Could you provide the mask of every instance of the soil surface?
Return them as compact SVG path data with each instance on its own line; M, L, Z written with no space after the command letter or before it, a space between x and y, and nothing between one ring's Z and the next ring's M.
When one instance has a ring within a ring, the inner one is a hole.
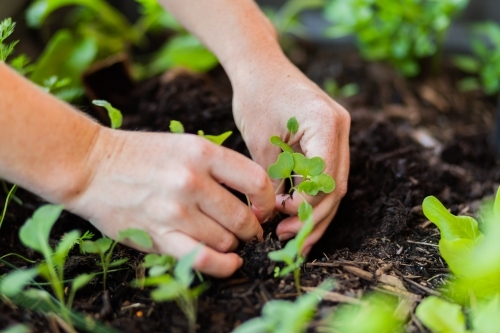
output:
M304 72L321 86L326 78L334 78L341 84L356 82L360 87L360 95L339 100L351 113L351 165L348 191L334 220L303 266L301 277L301 287L315 287L326 278L336 278L337 285L330 297L321 303L320 315L338 304L349 302L372 290L399 295L406 293L415 305L421 297L439 293L438 289L449 272L439 255L437 247L439 236L438 229L423 216L421 204L425 196L435 195L454 213L473 215L484 197L493 195L500 182L499 162L490 141L494 120L495 102L478 93L464 94L456 90L455 83L461 74L445 66L444 73L432 78L422 77L406 81L382 65L365 63L353 55L336 55L327 49L305 49L291 51L290 56ZM173 119L181 121L190 134L202 130L207 134L218 134L230 130L234 133L226 143L227 147L248 155L245 145L232 119L230 83L219 67L207 75L195 75L177 70L130 87L125 93L108 90L102 93L89 86L92 96L109 99L124 111L124 129L147 131L169 131L169 122ZM198 300L198 332L229 332L243 322L258 315L265 302L274 299L294 300L297 296L291 275L282 279L273 277L274 263L268 259L267 253L283 246L273 234L277 220L265 225L266 242L242 244L237 252L245 259L245 266L230 278L221 280L205 277L211 286ZM144 254L118 245L114 258L130 258L123 270L110 273L108 279L109 298L103 297L101 277L96 278L76 295L74 310L99 320L123 332L188 332L185 317L174 303L157 303L151 300L149 291L132 288L129 283L141 272L140 264ZM16 192L23 204L11 203L0 231L0 256L14 252L34 260L40 260L39 256L23 247L18 238L19 228L43 201L23 189ZM0 329L16 323L28 323L36 333L64 331L54 318L20 308L5 299L0 304ZM72 250L64 276L70 278L84 272L99 272L98 257ZM75 228L100 234L89 223L65 211L54 228L51 238L57 240L66 232ZM10 270L6 262L19 267L30 266L16 256L8 256L0 264L0 275ZM407 332L426 332L420 323L410 315ZM310 331L315 332L321 324L319 318L311 324ZM5 193L0 192L0 200L5 201Z

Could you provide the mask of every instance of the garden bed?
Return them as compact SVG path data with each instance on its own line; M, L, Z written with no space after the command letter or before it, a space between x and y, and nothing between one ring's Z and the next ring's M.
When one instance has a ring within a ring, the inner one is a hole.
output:
M434 195L456 214L474 214L482 198L492 195L500 182L499 162L490 141L495 110L494 101L474 93L462 94L454 86L461 74L445 66L442 74L433 79L423 77L407 82L382 65L365 63L352 55L335 55L327 49L312 49L306 52L301 49L291 56L306 74L321 85L326 78L333 78L341 84L356 82L360 87L360 94L341 101L351 113L352 121L350 142L351 166L347 193L334 220L319 243L315 246L302 270L301 283L303 288L315 287L326 278L334 278L337 282L335 289L320 305L319 315L340 303L351 302L371 289L407 297L415 304L423 296L435 294L449 272L438 252L439 231L423 215L421 205L425 196ZM123 129L168 132L170 120L180 120L187 132L194 133L200 129L210 135L232 130L233 134L224 145L249 155L232 119L230 83L220 67L206 75L195 75L180 71L174 71L119 91L100 92L94 88L95 97L107 99L124 112ZM283 279L273 277L274 264L266 254L282 246L272 231L277 221L267 223L265 242L240 245L238 252L245 260L243 267L230 278L221 280L206 277L211 287L198 299L198 332L229 332L246 320L258 316L263 305L271 299L295 299L297 295L291 274ZM174 303L157 303L152 301L147 290L134 289L128 284L143 273L141 253L119 245L114 257L129 257L126 269L110 273L108 279L109 305L103 297L101 279L97 278L77 294L74 305L75 310L98 319L123 332L187 332L187 324L184 316ZM40 258L22 246L18 238L19 228L43 201L24 191L18 191L22 207L12 201L0 233L0 256L13 252L35 260ZM36 332L61 331L56 319L21 309L3 300L0 304L0 329L17 322L28 323ZM64 275L69 279L83 272L99 272L98 257L72 250ZM59 239L63 233L75 228L97 232L89 223L69 213L64 213L51 234L53 239ZM412 319L407 327L408 332L426 332L418 322ZM18 267L27 266L23 260L9 256L6 260ZM11 269L0 263L0 275ZM314 321L309 331L315 331L320 322ZM0 200L6 200L2 191Z

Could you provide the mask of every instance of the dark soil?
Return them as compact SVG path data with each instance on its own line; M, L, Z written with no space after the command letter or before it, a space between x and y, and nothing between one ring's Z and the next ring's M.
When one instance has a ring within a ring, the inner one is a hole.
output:
M416 297L436 293L449 271L439 256L436 244L439 239L438 230L423 217L421 203L425 196L435 195L454 213L473 214L484 197L492 195L500 182L499 162L490 143L495 105L492 101L479 94L464 95L455 89L454 83L461 74L448 67L437 79L419 78L406 82L382 65L368 65L353 56L336 56L327 50L312 51L294 56L300 67L320 85L327 78L334 78L341 84L356 82L362 87L360 95L341 101L352 115L351 146L351 167L348 192L342 202L338 213L324 236L314 248L303 268L301 282L302 287L315 287L324 279L334 277L338 282L335 291L346 296L359 298L366 292L374 289L398 294L382 281L388 276L402 284L402 288ZM231 116L231 88L220 67L207 75L195 75L176 71L134 86L125 93L115 92L108 86L102 94L90 86L91 95L103 98L113 96L113 103L122 107L125 114L124 127L131 130L168 131L170 119L180 120L189 133L202 129L208 134L217 134L230 130L235 132L225 145L244 154L248 153ZM274 221L266 226L266 242L243 244L237 252L246 260L244 266L233 277L223 280L207 278L211 286L199 300L198 318L199 332L229 332L241 323L260 314L263 304L272 299L293 299L297 296L292 276L281 279L273 277L274 264L267 257L267 253L282 246L273 233ZM126 269L111 273L108 278L110 307L104 306L101 279L97 278L76 296L75 310L98 319L123 332L187 332L186 319L174 303L157 303L152 301L147 290L134 289L128 284L139 274L142 254L119 245L114 257L129 257ZM17 235L20 226L43 201L21 189L17 194L23 201L23 206L11 202L0 235L0 255L14 252L33 259L41 259L21 245ZM0 303L0 329L19 322L27 323L37 332L50 332L60 328L44 315L21 309L6 300ZM83 272L99 272L96 256L82 255L76 249L69 259L66 275L69 279ZM54 240L70 229L90 230L99 234L90 224L71 214L65 212L51 234ZM15 257L7 257L7 261L18 267L26 267L26 263ZM408 332L421 332L417 322L412 319L407 327ZM339 302L323 301L320 306L326 310ZM7 265L0 263L0 275L11 270ZM0 201L6 199L2 191Z

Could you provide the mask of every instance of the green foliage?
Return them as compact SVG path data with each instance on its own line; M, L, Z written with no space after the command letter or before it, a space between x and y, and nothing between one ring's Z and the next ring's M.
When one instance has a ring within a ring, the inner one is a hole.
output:
M262 316L248 321L236 328L232 333L299 333L306 332L308 324L312 319L316 311L317 306L326 292L334 288L334 284L332 280L326 280L316 289L312 292L301 296L294 302L282 300L272 300L266 303L262 310Z
M289 241L283 249L275 251L269 253L269 258L278 262L284 262L286 266L282 269L276 267L275 272L275 276L283 277L293 271L297 292L301 294L300 285L300 268L305 259L302 253L304 242L314 228L313 212L312 207L305 199L302 195L303 192L313 196L318 194L319 190L325 193L331 193L335 187L335 183L332 177L323 173L325 166L323 159L319 157L307 158L302 154L294 152L293 148L289 145L281 140L278 136L273 136L269 139L272 144L281 148L284 151L278 155L277 162L269 166L268 171L269 178L282 180L277 190L282 186L284 181L288 179L292 185L290 191L295 191L302 197L303 201L299 206L298 213L299 220L304 223L297 235L295 239ZM297 132L299 128L299 124L296 118L292 116L287 123L287 127L290 137ZM302 177L302 182L297 186L295 186L292 179L294 177Z
M354 332L359 333L394 333L403 332L404 323L402 319L398 318L395 313L398 307L398 299L395 297L380 293L372 293L363 297L360 304L341 305L333 314L327 325L327 332L344 333L350 333Z
M126 258L119 259L111 262L113 251L117 243L126 239L139 246L145 249L149 249L153 247L152 240L148 233L141 229L129 228L118 233L118 238L114 241L109 238L104 237L96 240L96 241L85 240L80 243L80 249L82 253L91 253L98 254L101 260L100 264L103 270L103 289L106 290L107 273L111 267L116 267L124 264L129 260Z
M14 196L17 189L17 185L14 184L8 192L7 195L4 205L2 213L0 216L0 230L5 218L7 212L7 208Z
M338 83L333 79L329 78L324 81L323 87L325 91L332 97L337 98L348 98L357 95L359 92L359 88L358 84L354 83L349 83L340 87Z
M350 35L355 35L360 52L367 60L387 61L405 76L416 76L420 70L418 59L438 55L443 43L446 32L453 18L468 4L469 0L404 0L400 1L386 0L329 0L324 12L326 17L333 25L326 32L327 36L334 38Z
M174 265L175 259L169 256L149 255L145 257L144 267L149 268L149 276L143 279L136 280L131 284L138 287L157 287L151 292L151 296L156 302L171 301L175 301L186 316L188 320L190 332L195 332L197 313L197 298L208 286L204 283L192 288L190 287L194 280L193 266L196 256L199 252L199 248L197 248L182 258Z
M115 108L108 102L104 100L94 100L91 102L95 105L103 107L107 110L111 123L111 128L113 129L117 129L121 127L122 126L123 118L121 111Z
M55 96L64 101L70 102L82 96L83 96L84 92L82 88L78 87L71 87L71 79L69 78L60 79L56 76L53 76L43 81L43 88L46 92L50 93Z
M458 83L459 87L462 91L467 91L481 89L488 95L492 95L500 93L500 24L493 22L487 22L475 26L473 30L475 35L471 42L473 55L469 56L463 55L454 57L454 62L457 67L467 73L475 75L463 79Z
M228 131L219 135L213 136L215 135L207 135L201 130L199 130L197 134L202 137L216 144L217 145L221 146L226 139L232 134L232 131ZM171 120L169 127L172 133L176 133L181 134L185 133L184 127L181 122L175 120Z
M460 306L442 299L434 296L430 296L422 301L422 302L417 309L416 314L419 320L433 332L446 333L467 333L465 317Z
M8 44L5 43L5 41L14 31L15 26L15 22L13 22L11 18L6 18L0 22L0 62L5 62L9 56L13 52L15 45L20 41L14 41Z
M29 333L31 332L31 328L28 326L22 324L18 324L9 327L1 331L0 332L1 333Z

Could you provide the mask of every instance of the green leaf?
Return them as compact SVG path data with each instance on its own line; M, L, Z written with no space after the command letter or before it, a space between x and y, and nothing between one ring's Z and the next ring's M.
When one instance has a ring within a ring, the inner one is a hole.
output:
M48 242L51 229L59 217L64 207L60 205L44 205L37 209L34 213L32 217L28 219L24 225L20 228L19 237L24 245L42 254L47 258L53 254Z
M115 108L108 102L104 100L94 100L91 102L95 105L103 107L107 110L111 123L111 128L116 129L120 128L122 124L123 119L121 111Z
M462 92L466 92L473 91L481 89L481 84L477 78L473 77L469 77L462 79L458 82L457 86L460 91Z
M292 263L295 257L298 252L297 243L296 239L290 239L292 240L288 241L284 248L274 251L268 253L268 256L271 260L279 262L284 262L288 264Z
M320 174L320 175L312 177L311 176L311 181L317 184L318 190L323 192L327 194L332 192L335 188L336 185L334 180L330 175L326 174Z
M221 145L222 145L225 140L232 134L232 131L228 131L226 132L216 136L210 135L202 135L204 138L220 146Z
M459 238L471 239L474 240L478 238L480 234L477 221L471 217L465 216L454 216L446 209L438 199L432 196L430 196L425 198L422 205L424 214L430 221L437 225L441 233L441 238L447 240L453 240Z
M293 117L289 119L287 123L287 127L288 131L292 134L294 134L298 131L299 127L299 124L296 118L294 117Z
M294 162L294 166L293 171L300 175L301 175L305 178L309 176L317 176L323 172L325 165L323 159L319 157L307 158L301 153L294 153L293 156Z
M480 237L476 240L461 238L451 240L441 239L439 243L439 248L441 256L443 257L453 273L459 276L462 276L468 274L470 269L470 264L472 259L473 251L481 241L483 237Z
M318 185L316 182L309 180L305 180L301 182L297 188L298 192L302 193L303 192L311 196L314 196L318 194L319 190L320 190Z
M299 205L298 212L299 221L304 222L309 219L312 218L313 210L312 206L308 203L305 201L304 201Z
M175 266L174 270L174 274L175 278L184 288L188 288L194 279L194 275L192 274L193 266L195 260L197 255L201 249L201 245L200 245L189 253L181 258L179 260Z
M277 136L271 136L270 141L272 144L281 148L283 152L288 152L291 154L295 153L294 152L293 148L284 142Z
M107 252L110 248L113 242L113 240L109 238L105 237L104 237L94 241L83 241L80 245L80 250L85 253L103 254Z
M6 295L8 297L13 297L20 293L30 282L34 278L39 274L39 270L37 266L33 268L24 270L19 269L12 272L3 277L0 281L0 294Z
M83 273L75 278L72 283L72 290L75 292L83 287L89 283L94 277L94 275L93 274L89 274Z
M182 291L182 287L172 279L171 283L167 284L162 284L158 286L159 287L151 291L151 297L156 301L169 301L174 300L178 298Z
M275 179L281 179L290 177L292 171L294 167L294 159L291 153L287 152L282 152L278 157L278 159L276 163L269 166L268 170L268 174L270 178Z
M449 302L435 296L430 296L423 300L416 310L416 316L424 325L434 332L445 333L467 333L466 326L465 317L460 306Z
M165 266L172 266L175 264L176 260L174 257L166 255L151 254L147 254L144 258L143 266L147 268L150 267L157 265Z
M478 72L480 68L480 64L475 58L468 56L456 56L454 57L453 58L453 63L460 69L468 73L476 73Z
M0 332L3 333L31 333L32 331L30 327L26 325L22 324L17 324L8 327Z
M180 121L172 120L170 122L169 128L172 133L177 133L182 134L180 133L185 133L185 131L184 127Z
M84 72L89 68L91 64L97 56L98 49L96 41L90 37L78 37L72 34L69 30L61 29L53 35L47 44L44 50L36 62L34 70L30 75L30 79L41 86L45 80L53 76L61 78L69 78L72 84L67 88L82 88L82 83L81 78Z
M128 258L123 258L116 260L110 263L109 267L115 267L120 266L126 263L127 261L128 263Z
M117 241L119 242L127 238L134 244L146 249L149 249L153 247L153 242L151 238L147 232L143 230L134 228L129 228L127 229L119 232L118 235Z
M57 246L53 256L54 264L58 266L61 270L63 266L69 252L73 247L77 243L81 233L77 230L73 230L66 234L65 234Z

